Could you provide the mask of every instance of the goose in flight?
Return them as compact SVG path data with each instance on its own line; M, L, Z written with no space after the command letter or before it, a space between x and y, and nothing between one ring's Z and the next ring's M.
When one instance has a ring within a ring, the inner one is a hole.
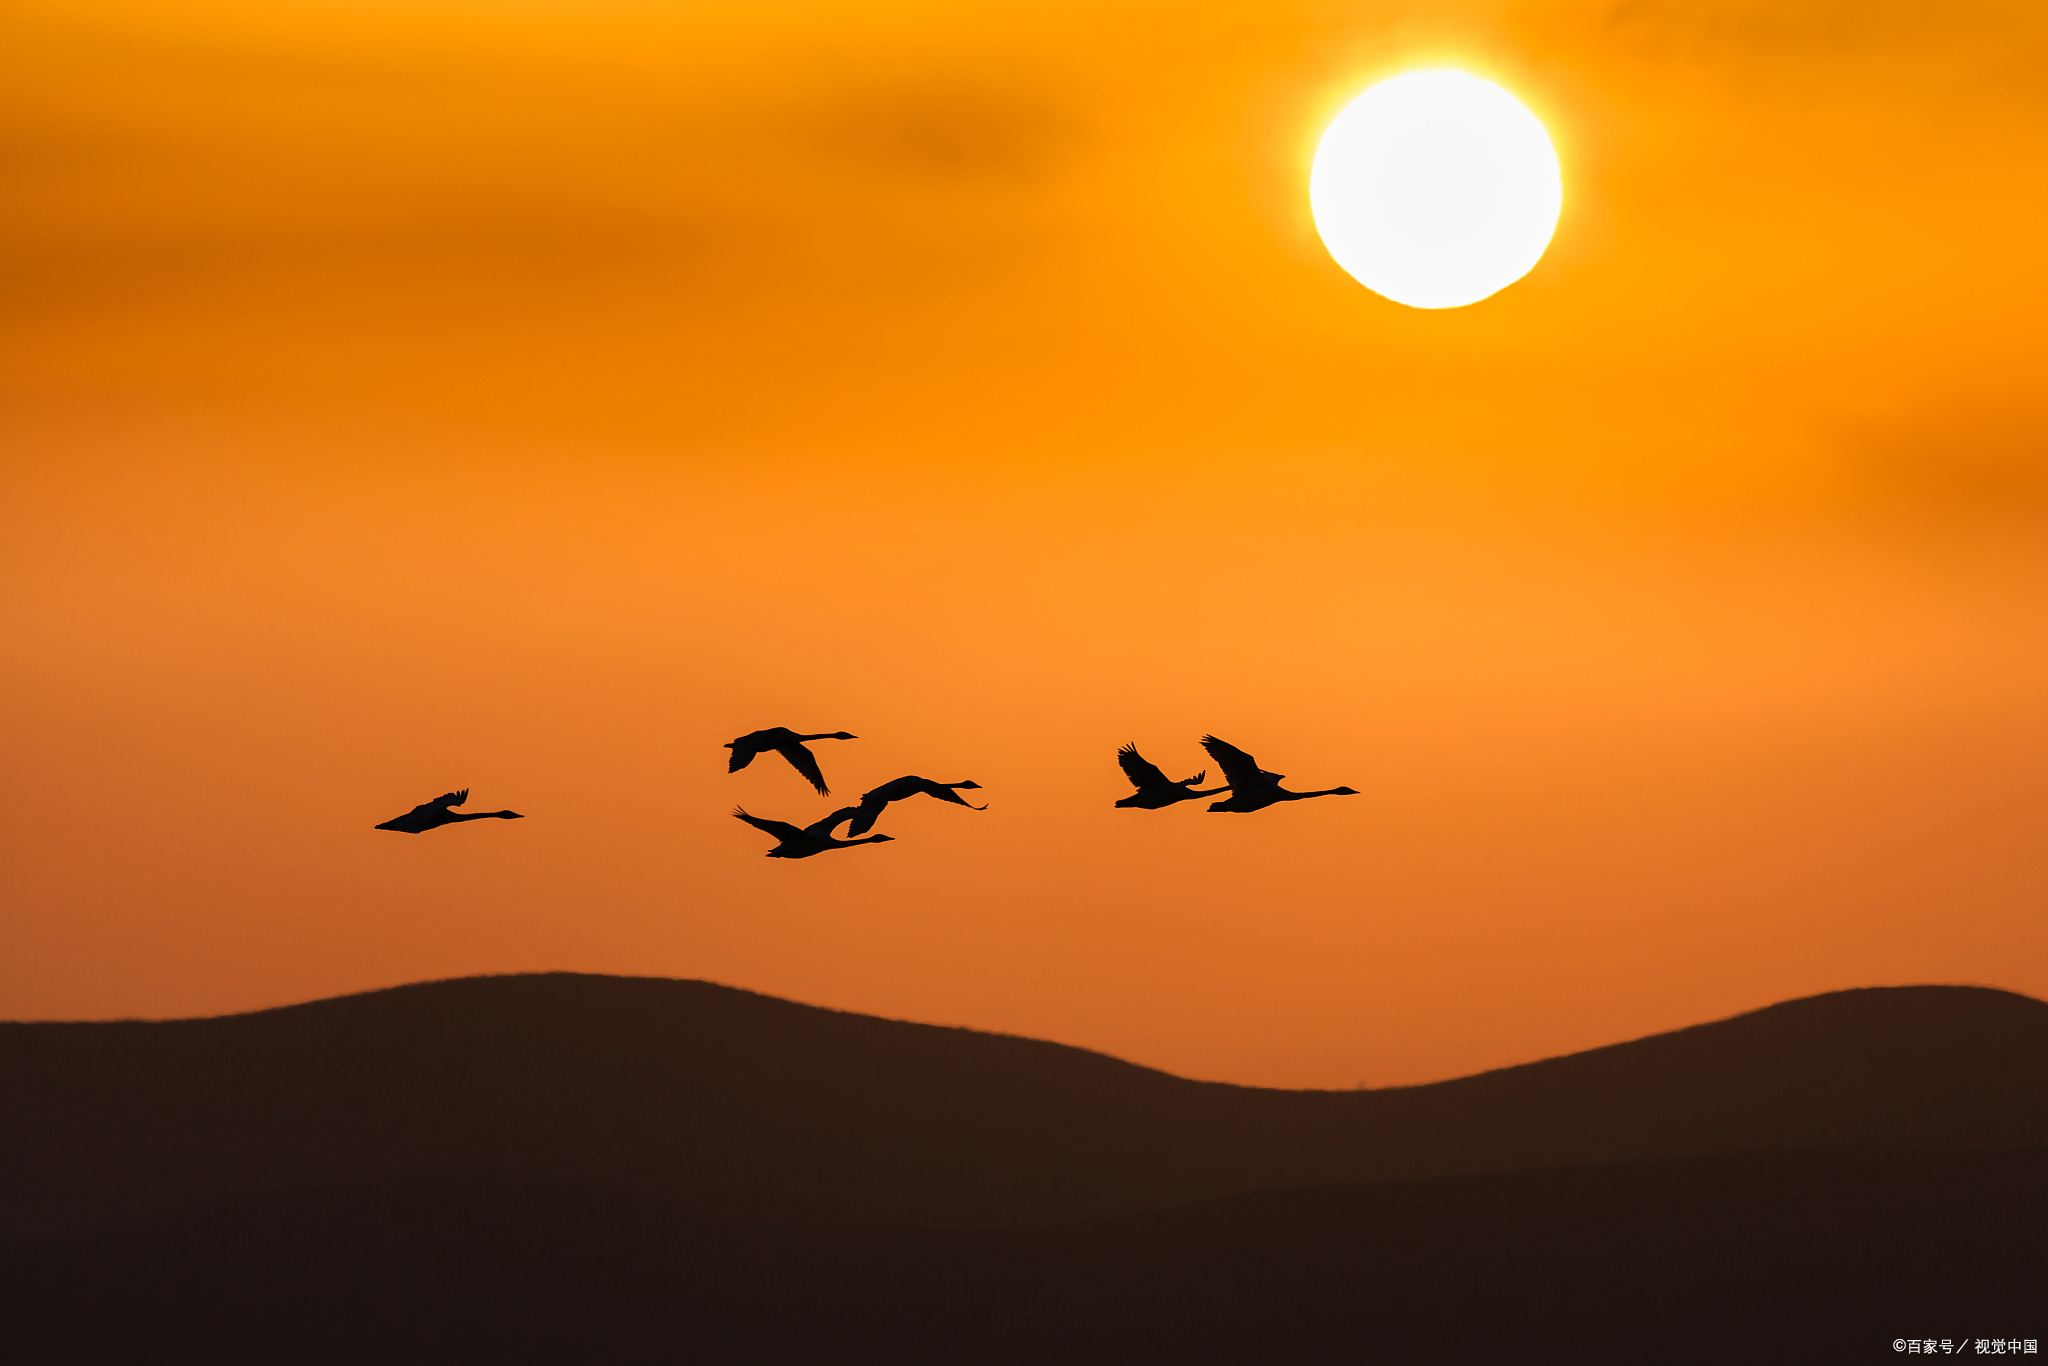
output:
M747 767L758 754L771 750L780 754L823 796L830 794L816 759L803 742L825 739L845 740L859 738L847 732L801 735L782 726L752 732L724 746L732 750L728 772L736 772Z
M888 804L921 794L977 810L986 810L985 806L974 806L958 796L955 789L980 789L977 782L941 783L915 776L904 776L880 786L864 794L848 831L849 835L860 835L871 829Z
M1127 744L1118 750L1118 761L1128 779L1137 790L1132 795L1117 801L1114 806L1144 809L1160 809L1179 802L1217 794L1229 790L1227 786L1198 792L1193 788L1206 777L1206 770L1178 782L1167 779L1163 772L1140 755L1133 744Z
M784 822L758 818L737 807L733 813L735 817L776 838L780 842L765 855L774 858L801 859L832 850L850 848L858 845L892 841L893 837L883 834L872 835L864 839L841 840L834 837L833 830L856 814L857 808L849 806L840 808L821 820L803 828Z
M1261 770L1253 756L1213 736L1205 736L1200 743L1222 769L1232 795L1224 801L1213 803L1207 809L1212 812L1254 812L1278 803L1330 795L1358 795L1357 790L1342 786L1315 792L1294 792L1281 788L1279 784L1284 775Z
M448 808L464 804L468 797L468 789L445 794L431 801L417 806L403 815L377 825L376 829L418 834L444 825L482 819L522 819L522 814L509 810L492 812L456 813Z

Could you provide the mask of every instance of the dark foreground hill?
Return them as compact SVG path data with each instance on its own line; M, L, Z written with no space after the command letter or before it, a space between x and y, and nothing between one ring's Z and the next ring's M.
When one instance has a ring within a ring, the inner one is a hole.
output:
M1272 1188L1526 1170L1765 1150L1993 1149L2048 1145L2048 1003L1984 988L1920 987L1839 992L1613 1047L1434 1085L1369 1092L1292 1092L1196 1083L1057 1044L838 1013L699 982L552 974L443 981L228 1018L166 1022L0 1024L0 1240L86 1229L246 1195L347 1183L511 1172L644 1193L741 1214L964 1226L1091 1220Z
M1989 1153L1753 1154L1267 1193L1172 1212L1060 1227L967 1230L747 1221L602 1187L529 1177L432 1179L253 1196L120 1228L0 1250L0 1310L10 1362L381 1363L988 1363L1657 1362L1868 1362L1895 1358L1894 1339L2042 1338L2048 1279L2048 1151Z

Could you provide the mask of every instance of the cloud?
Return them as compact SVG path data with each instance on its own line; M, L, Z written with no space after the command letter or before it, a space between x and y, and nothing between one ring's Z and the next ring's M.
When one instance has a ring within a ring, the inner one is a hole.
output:
M1917 79L1955 77L1989 94L1987 87L2010 94L2039 95L2038 60L2048 36L2048 14L2038 5L2005 0L1820 0L1790 4L1772 0L1622 0L1606 12L1604 29L1624 47L1661 63L1702 68L1736 82L1830 87L1841 79L1913 72ZM1884 89L1889 98L1913 98L1915 91L1895 82Z
M1042 90L1009 83L934 76L888 84L851 86L807 111L801 120L806 145L822 158L895 179L954 186L993 182L1038 183L1057 173L1073 160L1084 142L1083 121L1072 105Z
M1982 516L2017 515L2032 519L2048 512L2048 411L2011 404L1989 403L1945 406L1902 419L1887 428L1863 432L1851 441L1861 473L1882 497L1926 510Z

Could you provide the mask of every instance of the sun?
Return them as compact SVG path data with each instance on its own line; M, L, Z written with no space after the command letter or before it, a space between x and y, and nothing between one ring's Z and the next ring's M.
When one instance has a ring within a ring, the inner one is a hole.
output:
M1512 94L1492 83L1452 69L1408 73L1375 85L1353 100L1325 130L1310 170L1309 196L1316 227L1336 262L1367 287L1396 302L1418 308L1451 308L1478 302L1523 277L1539 260L1553 235L1562 203L1559 163L1545 127Z

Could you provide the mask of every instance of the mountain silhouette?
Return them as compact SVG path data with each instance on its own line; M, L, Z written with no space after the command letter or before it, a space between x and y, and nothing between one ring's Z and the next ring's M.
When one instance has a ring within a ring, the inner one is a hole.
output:
M0 1240L75 1232L227 1200L327 1185L518 1173L757 1214L968 1227L1101 1220L1276 1188L1488 1174L1765 1151L1980 1150L2048 1145L2048 1004L1997 989L1931 986L1839 991L1628 1043L1431 1085L1358 1092L1287 1091L1191 1081L1056 1043L830 1011L703 982L550 973L429 983L201 1021L0 1023Z

